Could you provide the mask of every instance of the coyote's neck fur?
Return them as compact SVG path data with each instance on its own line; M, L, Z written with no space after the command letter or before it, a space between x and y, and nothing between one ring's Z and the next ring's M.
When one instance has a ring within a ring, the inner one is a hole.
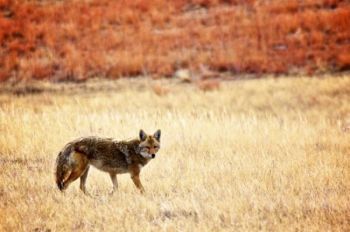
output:
M133 163L138 163L142 165L143 166L144 166L151 160L144 158L141 154L141 148L139 147L140 141L141 140L135 139L134 140L124 141L113 141L118 149L125 155L126 160L129 165Z

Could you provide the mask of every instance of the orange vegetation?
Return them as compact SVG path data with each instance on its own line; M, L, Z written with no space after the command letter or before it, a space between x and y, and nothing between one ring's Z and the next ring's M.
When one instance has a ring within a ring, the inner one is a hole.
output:
M40 79L82 81L92 77L116 78L124 76L150 75L154 77L172 76L176 70L183 68L198 71L203 66L214 72L245 73L263 74L268 73L308 73L349 70L350 66L350 4L345 0L291 0L287 1L271 0L176 0L172 1L150 0L119 1L115 0L70 0L56 1L50 0L42 1L32 0L22 1L0 0L0 80L19 80Z

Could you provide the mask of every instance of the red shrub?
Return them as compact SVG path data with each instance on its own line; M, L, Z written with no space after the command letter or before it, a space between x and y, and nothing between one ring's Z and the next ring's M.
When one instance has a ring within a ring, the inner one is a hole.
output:
M220 87L220 82L219 80L215 80L211 79L212 80L202 80L198 82L197 83L198 88L203 91L209 91L218 90Z
M32 77L35 79L49 79L53 74L53 70L52 66L48 65L35 65L32 69Z
M350 68L350 49L346 51L345 51L337 56L337 65L340 71L341 70L349 70Z
M262 73L283 73L295 68L330 69L335 66L342 70L349 69L346 53L350 38L350 5L344 0L299 0L283 1L273 0L269 1L241 0L178 0L172 1L152 0L120 1L102 0L80 1L22 1L0 0L0 60L1 80L7 79L10 75L18 79L25 78L71 80L83 80L95 76L105 76L113 78L146 74L171 77L178 68L189 68L197 71L202 64L215 71Z

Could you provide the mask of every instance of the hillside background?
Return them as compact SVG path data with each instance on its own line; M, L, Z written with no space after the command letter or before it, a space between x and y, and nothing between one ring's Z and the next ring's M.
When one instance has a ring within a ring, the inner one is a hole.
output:
M0 0L0 81L13 80L17 81L22 80L81 81L94 77L114 79L122 77L149 76L153 78L172 77L177 70L186 69L199 75L205 75L209 73L208 78L217 78L227 72L232 78L237 74L253 74L259 76L263 74L304 74L309 75L350 70L350 2L343 0L245 0L178 0L170 1L154 0L142 1L92 0L42 1L34 0L22 1Z

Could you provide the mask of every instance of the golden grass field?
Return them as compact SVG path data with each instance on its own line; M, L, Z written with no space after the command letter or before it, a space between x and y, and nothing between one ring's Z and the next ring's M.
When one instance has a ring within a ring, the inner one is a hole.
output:
M2 87L0 101L0 231L7 231L258 231L350 231L350 134L345 129L350 123L350 76L345 75L336 77L311 78L307 77L221 82L220 89L204 92L195 85L166 80L153 81L141 79L96 82L92 81L85 84L38 84L44 91L37 94L16 95L10 92L12 87ZM54 169L57 153L67 142L77 137L95 135L125 139L136 137L141 127L151 134L159 127L162 131L162 147L157 158L153 160L142 170L141 179L147 191L143 196L137 191L128 175L119 175L119 191L111 197L112 184L108 174L92 168L87 179L87 190L92 196L85 196L79 189L79 181L74 182L64 194L58 191L54 179Z

